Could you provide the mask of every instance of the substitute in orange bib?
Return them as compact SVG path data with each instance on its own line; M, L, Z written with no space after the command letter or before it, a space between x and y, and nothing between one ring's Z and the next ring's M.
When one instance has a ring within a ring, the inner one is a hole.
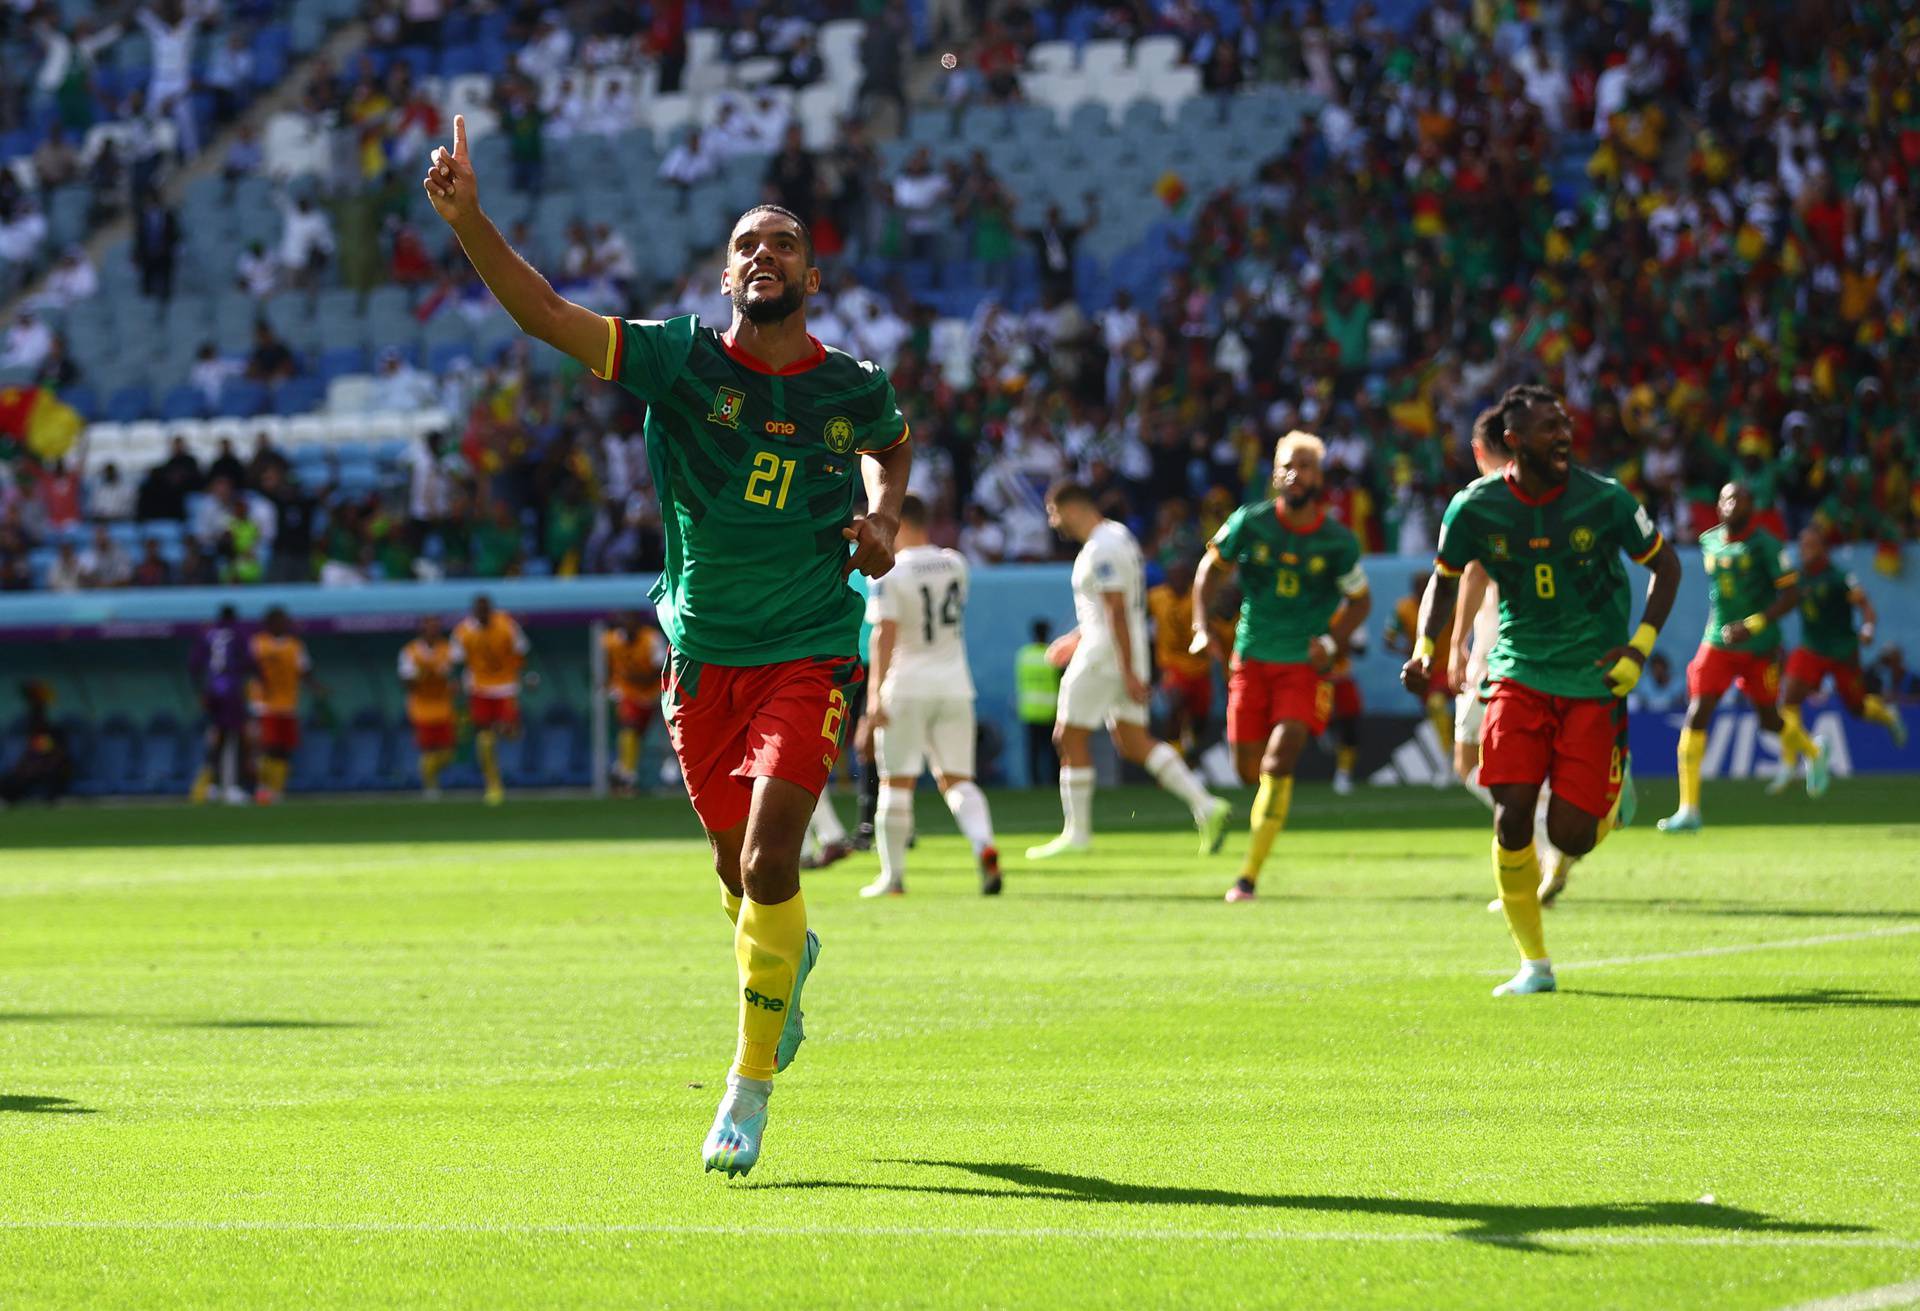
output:
M303 684L322 691L311 675L311 661L307 649L292 627L289 614L277 605L266 612L263 631L250 638L250 650L257 672L250 688L260 759L257 768L256 804L272 804L285 792L292 754L299 744L300 695Z
M630 792L636 787L640 754L644 737L654 718L660 698L660 673L665 642L633 612L622 612L602 637L609 695L615 706L618 724L617 759L612 778L619 789Z
M476 753L485 782L485 804L498 806L505 798L497 760L498 736L517 737L520 721L518 694L529 644L519 625L505 612L496 610L485 593L476 596L469 616L461 620L453 632L455 662L465 666L464 684L475 731Z
M420 622L417 636L402 649L398 662L398 675L406 690L406 711L419 755L423 794L429 801L440 797L440 776L453 754L455 742L455 715L453 669L455 658L442 621L436 616L425 616Z

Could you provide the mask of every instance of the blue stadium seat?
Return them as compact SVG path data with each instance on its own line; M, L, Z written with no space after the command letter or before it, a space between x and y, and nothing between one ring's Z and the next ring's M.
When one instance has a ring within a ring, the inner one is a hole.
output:
M385 728L376 712L361 712L345 734L343 757L339 776L340 785L348 789L374 789L391 787L399 781L389 769Z
M97 795L117 795L137 790L139 782L139 739L130 720L123 715L116 714L108 717L101 725L88 758L79 764L84 773L88 792Z
M160 417L168 422L208 417L209 406L201 389L189 383L182 383L169 388L160 407Z
M60 399L71 406L89 421L102 417L100 411L100 401L94 389L83 384L76 384L59 392Z
M260 384L244 378L235 378L229 380L222 389L215 407L216 414L223 417L256 417L269 411L270 398L266 388Z
M144 382L136 382L117 389L107 403L107 417L117 423L131 423L137 419L153 418L153 393Z
M327 727L303 727L301 745L292 757L289 784L289 790L310 791L323 790L339 784L341 742L339 734Z
M299 376L282 383L273 393L273 413L282 416L293 416L311 413L323 407L325 397L325 384L318 378L311 376Z

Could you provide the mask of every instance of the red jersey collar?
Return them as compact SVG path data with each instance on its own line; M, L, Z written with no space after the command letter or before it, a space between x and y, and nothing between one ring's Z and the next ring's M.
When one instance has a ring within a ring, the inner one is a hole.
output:
M1529 495L1522 486L1515 471L1514 466L1510 465L1503 479L1510 492L1524 504L1537 507L1549 504L1563 494L1566 489L1565 483L1551 489L1537 498Z
M1729 543L1737 543L1745 541L1755 530L1757 526L1754 520L1750 518L1745 528L1736 533L1733 529L1723 523L1722 527L1725 540Z
M1322 502L1319 507L1319 512L1312 522L1304 528L1294 528L1286 519L1286 507L1284 499L1276 498L1274 505L1275 516L1281 527L1290 533L1303 536L1310 535L1316 532L1324 525L1328 512L1326 505Z
M720 341L727 355L735 361L759 373L777 376L786 376L809 371L826 360L826 347L809 333L808 338L815 350L812 355L777 370L736 345L730 334L721 334Z

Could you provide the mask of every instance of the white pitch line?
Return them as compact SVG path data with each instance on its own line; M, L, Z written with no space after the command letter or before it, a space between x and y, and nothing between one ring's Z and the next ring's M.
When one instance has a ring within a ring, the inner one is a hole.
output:
M1889 1311L1894 1308L1905 1308L1920 1304L1920 1281L1911 1281L1902 1284L1890 1285L1798 1304L1785 1311Z
M1615 957L1565 964L1565 969L1596 969L1777 950L1787 950L1832 944L1862 941L1920 933L1920 924L1908 924L1854 932L1811 936L1794 939L1714 946L1669 952Z
M428 1234L506 1236L660 1235L664 1236L958 1239L1002 1239L1028 1241L1143 1241L1189 1243L1425 1244L1478 1242L1499 1246L1567 1245L1611 1247L1786 1248L1920 1251L1920 1239L1854 1234L1784 1233L1652 1234L1550 1229L1532 1233L1501 1234L1425 1231L1358 1232L1271 1230L1248 1231L1138 1228L860 1225L783 1226L592 1223L451 1223L388 1221L300 1221L85 1219L0 1219L0 1231L180 1232L203 1233ZM1896 1303L1864 1303L1855 1311Z

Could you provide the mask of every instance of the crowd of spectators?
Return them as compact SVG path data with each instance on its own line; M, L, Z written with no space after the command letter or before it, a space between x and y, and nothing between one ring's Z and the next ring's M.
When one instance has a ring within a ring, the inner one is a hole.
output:
M1522 22L1523 6L1435 0L1404 33L1374 23L1366 4L1344 25L1287 4L1103 5L1099 34L1173 33L1222 97L1245 81L1280 80L1312 89L1318 113L1242 184L1181 199L1178 186L1055 208L1027 229L989 151L940 163L925 151L889 172L856 122L830 151L812 151L750 95L665 159L663 177L689 187L736 154L766 155L762 192L810 218L830 291L814 308L815 335L889 368L917 436L915 489L939 511L936 535L982 561L1056 556L1040 493L1065 472L1088 481L1108 512L1133 523L1156 562L1189 558L1234 504L1262 493L1274 439L1297 425L1327 437L1331 504L1373 550L1428 554L1447 498L1474 474L1464 438L1475 412L1512 380L1544 380L1568 396L1581 460L1627 481L1682 543L1712 522L1713 489L1730 476L1746 481L1782 531L1819 521L1839 540L1889 545L1915 532L1920 226L1912 169L1920 165L1920 25L1912 0L1874 4L1563 0L1554 25ZM573 369L531 370L522 350L501 364L409 385L464 388L442 451L409 457L409 487L317 495L318 532L295 552L321 578L643 567L658 559L658 526L632 400ZM314 79L312 107L363 124L352 235L336 198L298 244L248 251L235 275L257 295L376 250L363 278L417 286L416 314L497 312L454 247L406 222L401 166L443 128L400 63ZM520 185L538 188L541 151L554 134L595 131L599 107L551 97L572 68L626 66L654 30L611 5L524 20L516 73L497 84ZM619 231L580 222L555 251L519 227L510 239L585 301L725 320L727 309L708 277L649 286ZM1165 207L1176 269L1146 294L1093 302L1075 276L1076 253L1105 204ZM990 297L964 325L944 324L892 274L931 258L967 258L997 277L1029 253L1039 274L1037 304ZM930 20L1021 61L1047 6L934 4ZM754 6L728 57L779 59L809 46L786 6ZM428 45L431 23L401 4L387 40ZM276 498L254 478L229 489L251 507ZM442 470L447 490L421 500L423 470ZM905 34L891 21L872 23L903 57ZM214 569L226 567L218 537L201 544Z

